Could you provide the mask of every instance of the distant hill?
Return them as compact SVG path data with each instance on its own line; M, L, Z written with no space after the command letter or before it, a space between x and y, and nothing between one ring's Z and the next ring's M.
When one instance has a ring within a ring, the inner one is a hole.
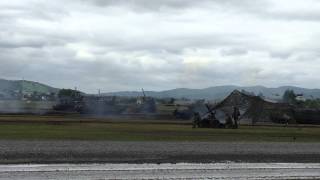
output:
M197 89L179 88L170 90L160 91L145 91L146 95L149 96L159 98L181 98L198 99L217 100L221 100L224 98L234 90L236 89L241 91L242 90L257 95L261 94L268 99L277 100L281 99L284 92L288 89L292 90L296 93L301 94L306 98L310 99L315 98L320 98L320 89L310 89L292 86L283 86L275 88L270 88L262 86L239 86L228 85L224 86L217 86L201 89ZM8 80L0 79L0 96L9 97L13 94L21 91L21 90L25 93L30 93L34 92L43 93L56 93L59 89L40 83L31 81L21 80ZM120 92L102 93L102 95L107 96L122 96L135 97L142 96L142 91L122 91Z
M25 93L30 93L34 92L41 93L51 93L51 92L55 93L59 90L56 88L54 88L47 85L36 82L23 80L8 80L0 79L0 94L3 96L9 96L15 93L21 92L21 91Z
M215 100L221 100L229 94L235 89L242 90L247 92L251 92L257 95L262 94L268 99L278 100L281 99L283 94L287 89L294 90L295 93L302 94L306 98L320 98L320 89L309 89L291 86L283 86L276 88L269 88L262 86L254 86L246 87L238 86L229 85L225 86L218 86L201 89L195 89L181 88L163 91L147 91L145 92L147 96L155 97L160 98L165 98L169 97L176 98L202 99ZM111 96L130 96L135 97L143 95L138 91L124 91L120 92L105 93L102 95Z

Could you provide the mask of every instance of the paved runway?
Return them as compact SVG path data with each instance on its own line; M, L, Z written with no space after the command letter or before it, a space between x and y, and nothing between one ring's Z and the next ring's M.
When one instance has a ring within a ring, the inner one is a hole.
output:
M320 143L307 143L263 142L259 143L253 142L138 142L104 141L73 141L69 140L63 141L36 141L20 140L16 141L10 140L0 140L0 164L15 164L32 163L36 164L69 163L178 163L182 162L195 163L213 163L231 161L235 162L266 163L271 163L276 162L281 163L285 162L296 163L320 163Z
M0 179L28 179L32 180L43 179L320 179L320 163L222 163L206 164L184 163L179 163L177 164L55 164L47 165L43 164L25 165L0 165Z

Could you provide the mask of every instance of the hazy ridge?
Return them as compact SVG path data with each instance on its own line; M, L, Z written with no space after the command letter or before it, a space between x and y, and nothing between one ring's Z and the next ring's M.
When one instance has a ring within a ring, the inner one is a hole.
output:
M176 98L204 99L217 99L215 100L221 99L225 97L234 90L236 89L240 90L244 90L248 92L252 92L257 95L261 93L267 98L272 99L280 99L285 91L286 89L294 90L295 93L303 94L304 98L320 98L320 89L311 89L303 88L292 86L283 86L275 88L270 88L262 86L239 86L227 85L225 86L217 86L201 89L197 89L179 88L170 90L162 91L145 91L146 95L159 98L165 98L169 97ZM103 93L104 95L123 96L141 96L143 92L135 91L122 91L120 92Z
M3 95L9 95L13 93L18 93L16 92L22 91L25 93L31 93L35 92L40 93L46 93L57 92L58 90L58 88L56 88L40 83L32 81L20 80L10 80L0 79L0 93Z
M320 98L320 89L312 89L304 88L293 86L282 86L275 88L270 88L263 86L244 86L226 85L224 86L214 86L202 89L178 88L169 90L161 91L145 91L146 95L149 96L159 98L179 98L202 99L210 99L217 100L222 99L234 90L236 89L240 90L244 90L248 92L252 92L257 95L262 93L266 98L273 99L280 99L286 89L295 90L295 93L303 94L304 98ZM33 92L42 93L46 93L57 92L59 89L47 85L42 83L32 81L20 80L10 80L0 79L0 94L7 95L11 92L17 92L23 89L23 92L31 93ZM116 92L102 93L102 95L107 96L124 96L133 97L142 96L142 91L120 91Z

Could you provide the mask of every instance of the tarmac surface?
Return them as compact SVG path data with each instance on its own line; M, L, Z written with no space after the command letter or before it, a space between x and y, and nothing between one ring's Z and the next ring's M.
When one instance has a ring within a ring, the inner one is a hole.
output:
M280 143L265 142L261 143L247 142L138 142L104 141L41 141L19 140L0 140L0 164L13 164L34 163L38 164L67 163L157 163L207 163L228 162L271 163L277 162L280 163L320 163L320 143Z
M29 180L52 179L75 179L79 180L84 179L241 179L313 179L320 179L320 163L238 163L222 163L206 164L180 163L178 164L49 164L13 165L0 165L0 179L25 179Z

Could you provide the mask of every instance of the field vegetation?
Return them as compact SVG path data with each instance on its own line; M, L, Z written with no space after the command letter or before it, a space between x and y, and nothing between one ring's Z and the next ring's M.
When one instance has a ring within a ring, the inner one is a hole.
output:
M150 120L106 118L88 118L73 116L30 116L0 116L0 139L5 139L52 140L101 140L124 141L219 141L236 142L240 141L259 142L263 142L267 141L274 142L320 142L320 128L313 126L291 126L287 127L281 126L255 126L243 125L238 129L210 129L206 128L200 129L191 127L191 122L185 121L159 120Z

